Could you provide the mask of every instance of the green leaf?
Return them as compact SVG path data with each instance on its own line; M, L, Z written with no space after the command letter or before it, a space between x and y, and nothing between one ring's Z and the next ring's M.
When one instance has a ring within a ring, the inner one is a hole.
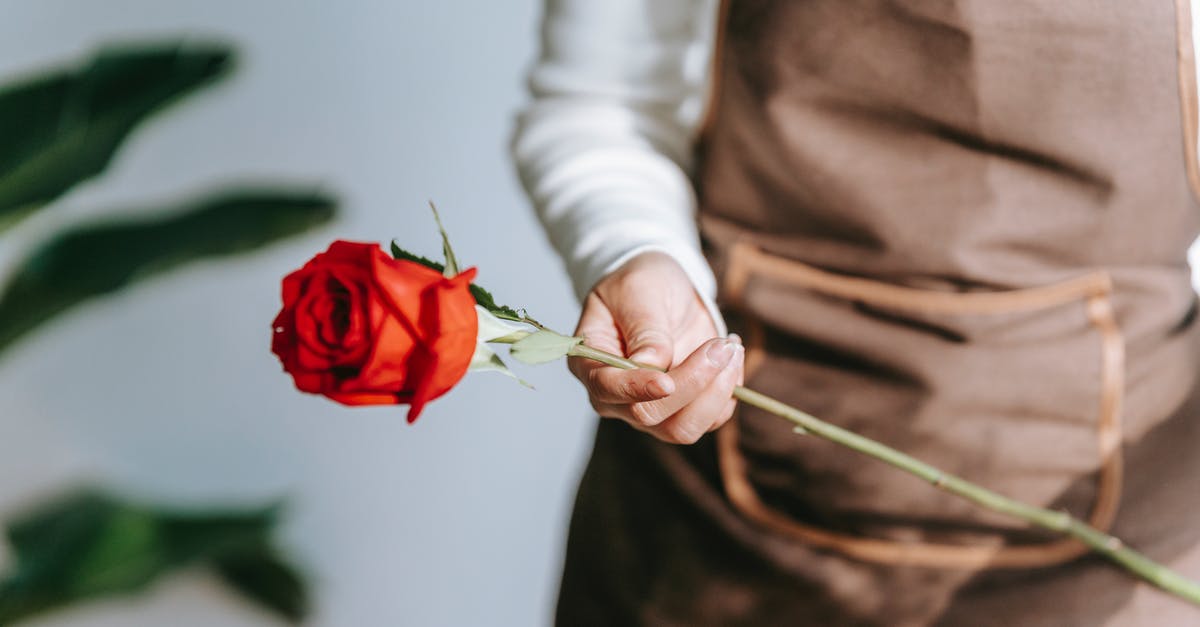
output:
M153 514L127 507L115 507L91 543L73 559L74 572L70 573L68 593L82 597L136 591L147 585L164 569L169 567L170 562L161 542L157 520Z
M583 338L566 336L544 329L534 332L513 344L509 352L515 358L527 364L539 364L549 362L566 356L573 347L583 342Z
M0 88L0 190L0 229L15 222L22 216L60 196L74 186L104 171L120 146L138 125L172 102L225 75L233 65L231 49L222 45L168 43L164 44L103 48L84 68L50 71L16 85Z
M15 556L15 566L0 583L0 624L6 625L24 618L95 597L138 594L167 574L189 566L212 566L236 590L293 621L302 617L307 606L307 593L302 576L272 549L271 540L277 520L277 507L248 510L173 511L133 504L96 492L82 492L49 504L18 519L7 528Z
M445 265L443 272L446 277L452 278L460 273L460 268L451 246L448 235L443 225L436 207L432 201L428 201L433 214L442 240Z
M514 309L496 303L493 296L486 290L476 284L471 284L470 290L477 304L483 307L499 318L517 322L524 322L527 318ZM445 265L408 251L400 247L394 240L391 244L391 250L394 258L415 262L440 272L445 273Z
M172 562L177 563L191 563L229 552L240 552L267 542L272 529L277 524L281 508L277 503L253 509L199 512L161 512L162 535Z
M9 524L7 534L14 558L14 566L0 583L0 625L8 625L20 619L51 609L73 595L72 589L80 556L86 554L93 545L105 542L104 533L108 520L117 515L121 507L112 500L97 494L85 492L26 513Z
M10 523L6 534L24 578L63 582L68 578L66 566L97 542L107 521L119 513L120 506L106 497L90 492L76 495L71 498L44 506L36 511L30 512Z
M269 546L263 545L254 550L247 550L216 556L214 566L225 583L246 597L275 612L293 623L299 622L308 613L309 601L306 586L300 573L282 558Z
M326 197L308 193L248 190L228 193L186 204L182 209L171 209L165 217L77 226L52 238L26 258L0 294L0 352L50 319L91 298L114 291L153 274L195 259L249 251L329 221L334 216L334 202Z

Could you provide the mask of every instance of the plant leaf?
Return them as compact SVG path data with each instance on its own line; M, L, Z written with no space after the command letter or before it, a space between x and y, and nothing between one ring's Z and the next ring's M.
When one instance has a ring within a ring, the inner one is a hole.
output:
M214 567L227 585L263 606L274 611L290 622L297 623L307 614L309 602L306 586L300 573L282 558L269 546L265 544L256 548L217 556L214 560Z
M59 196L77 184L103 172L122 143L137 126L163 107L227 74L232 65L232 51L223 45L166 43L162 44L102 48L87 65L79 69L60 69L0 89L0 199L0 229Z
M192 563L232 551L237 552L246 550L268 542L270 533L278 521L281 508L277 503L252 509L187 512L161 511L162 535L172 562L181 564Z
M44 579L62 582L66 579L63 567L77 556L83 554L88 546L95 542L107 520L116 515L120 508L115 502L99 494L84 492L25 514L10 523L7 528L7 535L17 561L27 579Z
M146 586L163 570L170 567L170 561L162 546L158 521L152 513L131 508L118 506L114 508L91 543L73 559L74 572L70 573L68 593L82 597L135 591Z
M0 584L0 624L8 624L30 616L92 598L140 593L164 575L188 566L212 565L235 590L295 621L303 616L307 603L306 587L301 576L276 553L270 542L277 520L277 506L247 510L172 511L128 503L96 492L81 492L50 503L17 519L6 530L15 554L15 567Z
M27 257L0 294L0 353L24 334L90 298L112 292L147 276L195 259L244 252L299 233L330 220L334 214L334 202L325 196L287 191L249 190L227 193L186 204L182 211L173 210L165 217L77 226L55 236Z
M497 317L506 320L518 322L524 322L525 318L517 311L509 307L497 304L490 292L474 283L470 285L470 290L477 304L483 307ZM445 265L401 248L394 240L391 244L391 250L394 258L414 262L444 273Z
M527 364L539 364L549 362L566 356L571 348L583 342L583 338L566 336L557 333L546 329L542 329L534 332L513 344L510 349L510 354L515 358Z

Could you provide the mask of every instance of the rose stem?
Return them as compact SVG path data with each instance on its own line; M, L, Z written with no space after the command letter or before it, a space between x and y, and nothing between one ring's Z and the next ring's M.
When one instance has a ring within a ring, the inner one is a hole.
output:
M826 422L775 399L738 385L732 395L740 401L791 421L805 431L875 458L919 477L939 488L987 508L1072 537L1149 582L1196 605L1200 605L1200 583L1193 581L1129 548L1117 538L1096 529L1064 512L1040 508L1004 496L937 468L888 446ZM567 355L590 359L622 369L662 369L637 363L616 355L578 343Z

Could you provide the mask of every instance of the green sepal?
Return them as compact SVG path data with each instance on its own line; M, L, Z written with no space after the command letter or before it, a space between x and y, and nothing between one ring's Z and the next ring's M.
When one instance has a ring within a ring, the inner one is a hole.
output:
M497 304L491 294L486 290L476 284L471 284L470 288L471 292L477 303L499 318L517 322L523 322L527 319L517 311L509 307Z
M567 356L573 347L583 342L583 338L577 337L565 336L546 329L542 329L534 332L513 344L510 349L510 355L522 362L529 364L537 364L546 363Z
M516 310L496 303L491 293L474 283L470 285L470 290L477 304L483 307L497 317L516 322L525 322L526 318ZM391 244L391 251L394 258L414 262L445 274L446 265L402 249L394 240Z
M394 240L391 244L391 251L395 259L414 262L437 271L440 273L444 272L445 265L441 263L405 250L399 247Z
M445 262L443 273L447 278L452 278L456 276L460 273L460 268L457 260L450 243L449 237L440 218L440 216L434 203L429 200L429 205L433 214L438 229L442 239L443 251Z
M521 385L530 389L535 389L532 385L526 381L520 378L508 368L501 358L486 344L481 342L477 344L476 349L467 371L476 372L481 372L485 371L498 372L512 378Z

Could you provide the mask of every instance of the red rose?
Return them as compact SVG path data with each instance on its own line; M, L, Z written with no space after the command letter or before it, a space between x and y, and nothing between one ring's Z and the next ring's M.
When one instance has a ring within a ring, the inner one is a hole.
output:
M389 258L376 244L337 241L282 281L283 307L274 322L272 349L301 391L321 394L346 405L409 404L408 422L414 422L426 403L444 394L464 376L475 350L478 323L474 300L469 290L476 269L469 269L452 278L417 263Z

